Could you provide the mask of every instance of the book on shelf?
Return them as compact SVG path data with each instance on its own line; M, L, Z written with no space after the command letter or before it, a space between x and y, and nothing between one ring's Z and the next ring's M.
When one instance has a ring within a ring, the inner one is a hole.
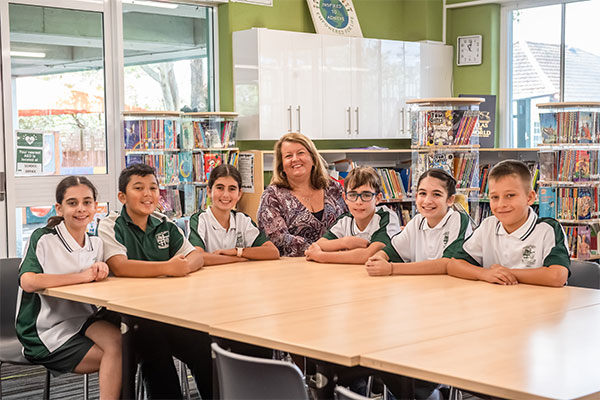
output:
M179 182L193 182L193 164L192 153L189 151L183 151L179 153Z
M566 143L573 144L600 143L600 137L599 133L600 129L600 113L591 111L561 111L559 112L544 112L539 114L540 122L540 129L544 144L555 144Z
M210 153L204 153L204 177L207 182L209 178L211 171L222 163L222 154L218 153L214 153L208 152Z
M591 219L592 215L593 203L593 192L592 188L586 187L578 187L577 208L577 219L582 220Z
M556 204L557 200L556 189L555 187L540 187L539 192L539 217L543 218L546 217L552 218L556 218Z
M126 119L124 122L124 141L125 149L132 150L157 149L177 149L179 124L177 119L162 117L158 116L153 119Z
M460 94L459 97L467 97L484 98L486 102L480 103L479 108L478 135L478 142L481 148L495 148L495 122L496 100L496 95L478 95Z
M577 240L576 257L579 259L589 259L591 255L591 226L577 226Z
M540 123L540 130L542 137L543 143L556 143L557 139L557 128L556 113L539 113Z

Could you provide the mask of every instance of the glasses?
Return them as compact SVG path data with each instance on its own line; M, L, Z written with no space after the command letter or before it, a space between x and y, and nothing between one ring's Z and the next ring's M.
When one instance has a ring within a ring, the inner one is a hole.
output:
M367 191L366 191L359 193L352 191L346 193L346 197L350 202L354 202L358 200L359 196L360 197L362 201L367 202L371 201L376 195L378 193Z

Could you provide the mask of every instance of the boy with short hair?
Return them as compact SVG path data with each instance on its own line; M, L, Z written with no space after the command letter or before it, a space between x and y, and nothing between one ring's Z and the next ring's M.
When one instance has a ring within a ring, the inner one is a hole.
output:
M400 225L398 216L386 206L379 206L375 205L382 199L380 178L372 167L357 167L350 171L344 182L345 190L343 197L350 211L340 216L328 232L305 251L307 260L328 263L339 263L364 264L370 257L390 243L391 237L400 232Z
M506 285L522 283L559 287L565 285L569 274L570 260L564 232L561 225L553 218L539 218L531 207L537 196L531 187L531 175L525 163L514 160L505 160L493 167L489 174L489 189L490 205L493 215L485 219L469 238L465 240L462 247L448 265L447 270L449 275L472 280L483 280L488 282Z
M189 242L182 231L164 215L155 211L160 197L158 184L154 168L144 164L134 164L123 170L119 177L119 190L118 197L123 205L121 212L112 212L99 223L98 233L104 244L104 258L110 269L116 276L135 277L184 276L203 267L203 257ZM151 321L139 319L135 321L139 328L139 333L136 337L136 346L141 359L142 370L149 398L181 398L181 391L177 374L172 359L172 355L187 363L197 381L199 390L203 398L212 398L212 363L210 355L210 339L207 334Z

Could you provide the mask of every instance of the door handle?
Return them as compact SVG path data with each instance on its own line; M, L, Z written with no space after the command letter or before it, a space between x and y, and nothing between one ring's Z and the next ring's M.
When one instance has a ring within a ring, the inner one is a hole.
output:
M290 104L287 109L288 110L289 122L289 127L288 132L292 132L292 107Z
M301 107L302 106L298 105L297 109L298 125L298 133L302 132L301 131Z
M357 136L359 133L359 107L357 107L355 108L356 118L356 123L355 132Z

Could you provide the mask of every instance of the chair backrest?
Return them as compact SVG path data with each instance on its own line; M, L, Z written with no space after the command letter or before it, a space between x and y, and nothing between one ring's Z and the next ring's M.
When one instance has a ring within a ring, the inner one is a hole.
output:
M287 399L308 400L308 395L301 371L296 365L285 361L257 358L236 354L223 349L213 342L212 349L216 356L216 360L221 398L226 400L241 399L259 399L272 400Z
M352 391L342 386L336 386L335 388L334 395L334 399L337 400L367 400L371 398L367 397L366 397Z
M600 265L594 262L586 261L572 260L570 268L571 270L571 275L568 279L567 285L586 288L600 289Z
M3 338L10 337L14 337L16 306L19 281L18 280L19 267L21 260L20 258L6 258L0 260L0 336Z

